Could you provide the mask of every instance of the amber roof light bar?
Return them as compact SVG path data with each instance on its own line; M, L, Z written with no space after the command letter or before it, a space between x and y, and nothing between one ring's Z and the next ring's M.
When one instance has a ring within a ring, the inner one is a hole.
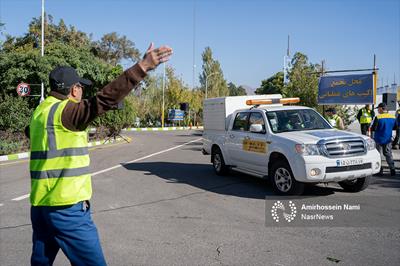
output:
M256 105L260 105L277 104L291 104L300 102L300 98L296 97L292 98L288 98L274 99L266 99L248 100L246 101L246 105L252 105L252 106Z

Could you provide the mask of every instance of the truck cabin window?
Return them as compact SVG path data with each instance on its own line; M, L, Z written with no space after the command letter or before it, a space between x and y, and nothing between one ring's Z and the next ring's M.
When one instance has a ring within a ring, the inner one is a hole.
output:
M248 123L248 117L249 113L247 112L239 112L241 113L237 113L237 115L236 115L232 129L232 130L239 131L248 131L249 126Z
M293 110L271 111L267 111L266 115L271 128L274 133L286 132L295 131L312 130L323 129L328 129L332 128L316 111L309 109L301 109L299 110Z
M260 133L265 133L265 122L262 114L258 112L254 112L250 114L249 123L249 127L254 124L258 124L262 126L263 131Z

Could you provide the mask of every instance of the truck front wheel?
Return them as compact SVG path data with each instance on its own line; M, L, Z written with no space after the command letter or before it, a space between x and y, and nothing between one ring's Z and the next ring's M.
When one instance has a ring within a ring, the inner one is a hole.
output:
M367 176L367 177L355 179L356 180L350 180L342 181L338 183L345 191L350 192L358 192L363 190L367 188L371 180L371 176Z
M271 171L271 179L274 189L277 194L284 195L301 195L304 190L304 184L295 180L294 176L288 163L284 161L273 163Z
M229 172L229 168L225 163L221 150L219 148L215 148L212 152L212 161L215 173L218 175L224 175L228 173Z

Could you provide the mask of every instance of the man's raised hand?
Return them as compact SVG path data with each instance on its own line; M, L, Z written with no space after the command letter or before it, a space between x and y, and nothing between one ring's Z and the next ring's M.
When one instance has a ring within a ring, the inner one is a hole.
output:
M138 63L141 68L146 72L154 69L160 64L165 62L169 60L173 52L172 48L171 48L167 46L162 46L158 48L154 48L154 43L152 42L146 52L142 60Z

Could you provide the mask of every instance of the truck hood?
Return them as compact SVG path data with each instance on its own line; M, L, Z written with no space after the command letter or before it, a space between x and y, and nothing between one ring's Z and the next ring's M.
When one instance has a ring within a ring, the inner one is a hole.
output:
M277 136L283 137L291 140L298 143L310 144L314 144L318 142L319 140L323 139L327 140L332 139L344 138L349 137L359 137L364 138L360 135L355 133L344 131L333 129L326 129L322 130L313 130L301 131L297 131L278 133Z

